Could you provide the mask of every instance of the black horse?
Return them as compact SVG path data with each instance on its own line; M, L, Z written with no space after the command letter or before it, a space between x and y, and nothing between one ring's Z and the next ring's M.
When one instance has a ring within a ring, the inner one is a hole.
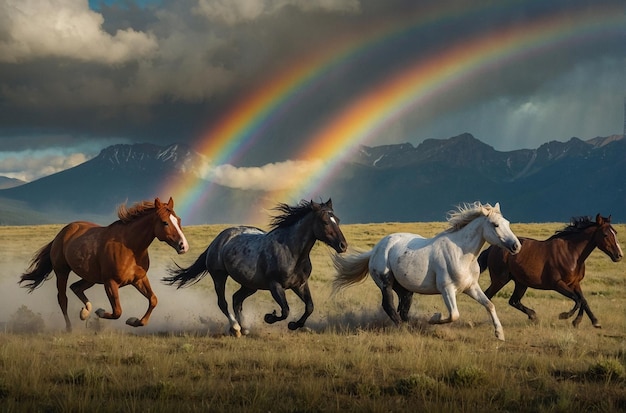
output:
M236 336L248 334L248 328L241 328L241 314L243 301L258 290L269 290L281 309L280 317L275 311L271 314L266 314L264 320L270 324L288 318L289 308L285 295L285 289L291 289L305 304L305 311L299 320L288 324L289 329L294 330L304 326L314 307L308 284L308 279L312 270L309 254L316 241L320 240L341 253L346 251L347 243L339 227L339 220L334 214L330 198L326 203L320 203L301 201L296 207L281 203L274 209L283 213L272 218L270 225L272 229L267 233L258 228L246 226L231 227L221 232L189 268L173 267L169 269L170 277L166 277L161 280L170 285L177 284L179 288L191 282L198 282L208 271L213 279L220 309L229 319L231 333ZM242 286L233 295L232 301L234 316L229 312L225 296L225 285L229 275Z

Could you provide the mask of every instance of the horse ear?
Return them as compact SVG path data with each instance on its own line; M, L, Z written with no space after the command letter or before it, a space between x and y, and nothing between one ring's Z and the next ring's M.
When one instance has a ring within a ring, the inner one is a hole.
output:
M310 200L310 203L312 210L317 211L320 209L320 204L317 203L312 200Z
M174 205L174 202L172 197L170 197L167 205L169 209L173 209Z
M604 222L603 221L602 217L599 212L596 216L596 222L599 226L600 225Z
M330 197L327 202L326 201L325 205L332 209L333 207L332 203L332 199Z
M159 197L155 198L154 204L157 209L160 208L161 208L162 204L159 198L157 198Z
M498 203L497 201L494 207L494 211L499 212L497 213L501 213L499 201Z

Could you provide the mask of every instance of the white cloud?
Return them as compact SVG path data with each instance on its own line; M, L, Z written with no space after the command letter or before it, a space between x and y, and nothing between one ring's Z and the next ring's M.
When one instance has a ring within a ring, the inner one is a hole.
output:
M204 174L204 178L212 181L223 186L247 190L264 190L269 191L293 188L308 178L311 174L320 169L322 165L322 161L297 161L289 160L284 162L272 163L264 165L260 167L237 167L227 164L209 168Z
M61 57L79 60L109 64L118 64L153 54L157 48L157 41L152 34L135 31L131 28L117 31L113 36L102 29L104 19L102 15L89 9L87 0L0 0L0 61L12 63L46 57Z
M223 22L229 24L233 24L253 20L263 16L273 15L288 6L295 7L305 12L316 11L351 13L355 13L360 11L360 4L359 0L322 0L318 1L302 0L198 0L198 4L194 11L210 20Z
M61 153L51 153L48 151L37 151L33 152L27 151L29 153L21 152L13 152L0 154L0 175L29 182L73 167L83 163L92 157L82 153L63 154Z

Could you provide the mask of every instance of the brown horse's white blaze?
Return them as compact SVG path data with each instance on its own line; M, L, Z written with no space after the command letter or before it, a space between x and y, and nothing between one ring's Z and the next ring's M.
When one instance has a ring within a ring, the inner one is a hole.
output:
M189 245L183 232L179 224L177 217L170 213L170 219L179 236L179 240L178 244L174 248L177 250L178 254L182 254L186 253L189 249Z

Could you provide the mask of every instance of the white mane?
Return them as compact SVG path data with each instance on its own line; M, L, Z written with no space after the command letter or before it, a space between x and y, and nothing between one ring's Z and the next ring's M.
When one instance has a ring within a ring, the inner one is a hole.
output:
M447 220L450 225L449 232L452 232L460 230L475 219L481 216L488 216L492 213L501 214L498 202L494 207L489 204L482 204L477 201L471 204L465 203L463 205L457 206L457 210L450 210L447 215Z

